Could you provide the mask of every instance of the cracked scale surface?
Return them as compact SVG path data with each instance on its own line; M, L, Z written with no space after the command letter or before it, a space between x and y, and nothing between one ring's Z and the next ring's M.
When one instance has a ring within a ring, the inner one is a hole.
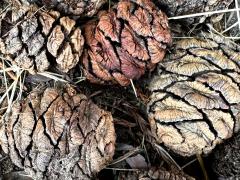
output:
M240 112L240 83L239 79L240 75L240 47L214 34L207 34L206 37L181 40L175 43L173 47L173 51L169 54L159 66L158 73L153 79L149 86L150 91L152 92L148 106L148 114L151 128L157 139L176 153L185 156L191 156L198 153L209 153L218 144L229 138L239 130L240 120L239 116Z
M86 40L86 48L83 55L82 61L84 73L87 79L95 83L118 83L123 86L129 85L131 79L138 79L148 70L152 70L158 62L163 59L167 46L171 44L171 36L166 15L162 11L157 9L155 5L149 0L136 0L138 1L130 0L120 0L109 12L103 11L99 12L98 19L87 23L84 29L84 33Z
M47 8L51 9L56 8L56 10L60 11L61 13L69 15L84 16L90 17L94 15L102 6L104 4L108 1L106 0L26 0L31 3L34 2L41 6L43 6L43 5Z
M59 90L52 88L48 88L43 91L36 90L32 92L24 99L20 102L16 102L13 107L10 116L4 119L4 124L0 130L0 144L4 152L8 154L14 164L23 169L34 179L90 179L110 162L113 156L115 148L115 131L111 114L99 108L89 100L82 94L78 94L71 88L69 87L63 90Z
M27 70L31 73L42 72L48 70L52 66L56 66L61 72L67 72L76 66L83 51L84 39L81 32L81 29L76 26L76 21L67 16L61 16L59 12L51 10L48 12L42 10L35 6L21 4L21 6L13 6L11 11L5 14L4 25L2 22L2 29L8 26L8 30L1 31L0 46L0 51L14 63L20 67ZM8 25L12 23L12 26Z

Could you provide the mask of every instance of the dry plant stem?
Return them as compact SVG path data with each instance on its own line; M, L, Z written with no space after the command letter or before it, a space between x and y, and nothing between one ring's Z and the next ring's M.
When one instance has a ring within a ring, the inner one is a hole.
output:
M159 145L158 144L154 144L160 154L165 161L170 165L174 165L178 170L182 170L182 169L172 157L166 150Z
M209 12L205 12L192 14L184 15L173 17L168 18L168 20L175 20L188 18L195 17L203 16L208 15L218 14L230 12L238 12L240 10L239 8L235 8L233 9L220 10Z
M18 80L18 79L14 74L13 72L9 71L5 71L9 76L12 80L16 81L18 81L18 82L20 86L23 86L23 88L26 92L27 91L27 87L19 81ZM0 68L2 69L6 68L5 67L1 61L0 62Z
M237 10L238 9L236 13L237 13L237 18L238 22L239 32L240 34L240 14L239 10L240 12L239 5L239 1L237 0L235 0L235 5Z
M205 180L209 180L209 178L206 170L205 167L201 154L198 154L196 155L198 160L203 173L204 177Z

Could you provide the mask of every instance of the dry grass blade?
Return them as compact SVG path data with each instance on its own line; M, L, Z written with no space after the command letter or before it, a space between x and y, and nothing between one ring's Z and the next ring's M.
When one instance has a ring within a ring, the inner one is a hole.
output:
M38 74L46 77L51 79L55 81L57 81L66 82L64 83L69 82L67 80L63 79L63 76L55 73L44 71L46 72L39 72Z
M197 161L197 158L196 158L192 160L181 167L183 169L187 167L196 161Z
M207 180L209 180L207 172L205 168L203 160L200 154L198 154L196 155L202 170L204 175L204 179Z
M203 16L207 16L215 14L218 14L230 12L235 12L240 10L239 8L236 8L232 9L228 9L215 11L207 12L198 13L186 15L177 16L168 18L168 20L176 20L180 19L189 18Z
M235 23L229 27L225 29L225 30L221 32L222 34L227 32L236 26L239 25L239 22L237 22Z
M237 13L237 17L238 21L239 33L240 31L240 13L239 12L240 10L238 6L239 4L238 5L238 0L235 0L235 6L237 10L238 8Z
M182 169L171 156L166 150L157 144L154 144L154 145L161 156L168 164L173 165L179 170L181 171Z
M138 147L136 147L136 148L132 150L120 157L114 160L113 160L111 164L109 164L109 166L112 165L116 164L123 161L129 157L138 153L142 152L142 148Z
M25 71L20 68L16 66L14 66L10 64L11 67L6 69L5 60L1 58L1 60L2 60L0 64L1 72L2 73L4 78L3 79L5 87L5 93L1 96L0 100L0 104L2 104L5 99L7 100L7 107L1 107L2 109L6 109L6 115L11 111L13 103L15 98L18 100L22 98L21 97L23 90L26 90L26 88L23 83L25 79L25 75L23 79L22 78L22 73ZM10 83L11 81L12 79L12 83ZM8 70L12 69L11 70L11 71ZM9 79L10 76L10 81Z
M139 171L139 169L131 169L117 168L113 168L112 168L107 167L103 169L106 169L118 171Z
M134 93L137 99L138 97L137 92L132 79L130 79L131 85L133 89Z

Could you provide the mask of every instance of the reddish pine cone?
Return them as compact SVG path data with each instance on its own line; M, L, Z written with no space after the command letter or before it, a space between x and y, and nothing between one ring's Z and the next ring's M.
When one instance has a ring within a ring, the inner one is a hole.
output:
M108 12L104 11L100 12L97 20L89 22L84 28L87 47L84 52L82 60L84 73L88 80L95 83L104 83L109 82L114 83L118 83L123 86L129 85L131 79L138 79L148 70L153 70L156 64L163 59L167 46L170 45L172 40L168 24L167 16L160 10L156 8L150 0L122 0Z
M98 11L101 6L107 2L107 0L26 0L29 2L34 2L41 6L44 5L45 5L46 8L55 8L62 13L70 15L85 16L91 17L92 16Z
M29 96L20 102L15 102L10 115L4 119L3 125L0 124L0 145L6 154L8 153L13 163L19 167L24 169L32 178L37 179L90 179L110 162L114 154L115 146L115 132L111 113L101 109L91 101L87 99L85 95L76 93L71 87L61 90L49 88L43 91L32 91Z

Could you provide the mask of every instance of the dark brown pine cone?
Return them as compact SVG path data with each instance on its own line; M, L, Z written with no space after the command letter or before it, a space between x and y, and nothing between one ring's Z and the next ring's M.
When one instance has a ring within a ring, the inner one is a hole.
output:
M194 14L203 12L207 12L220 10L224 10L228 8L229 6L233 1L234 0L176 0L157 0L156 2L160 4L161 5L166 7L166 13L169 13L169 16L178 16L183 15ZM223 16L223 14L214 14L216 15L211 15L211 20L213 23L217 22L221 20ZM197 24L200 20L201 23L204 19L205 21L205 17L200 18L196 17L198 18L188 18L184 20L190 23L196 22Z
M56 66L61 72L67 72L77 64L82 53L84 41L80 28L76 27L76 22L72 19L66 16L61 16L59 12L50 10L49 12L44 11L35 6L27 6L16 4L11 7L12 9L6 13L2 23L0 38L0 52L8 56L9 59L20 67L27 70L32 73L45 71L51 66Z
M119 180L193 180L195 179L185 174L181 173L176 173L168 171L153 167L149 170L130 171L126 172L121 172L119 176Z
M212 155L213 155L212 166L212 168L216 175L219 180L229 179L236 180L240 178L240 133L239 133L227 142L218 146Z
M170 53L159 66L159 73L152 81L149 87L152 93L148 107L148 115L152 131L155 135L158 141L163 143L175 152L184 156L190 156L199 153L209 153L218 144L224 140L231 137L233 133L238 131L240 126L240 57L240 47L226 40L219 36L212 34L205 34L203 38L184 39L177 42L173 47L173 52Z
M150 0L122 0L108 12L104 11L100 12L97 20L89 22L85 27L84 31L87 47L84 52L83 59L83 67L85 75L90 81L95 83L116 82L124 86L128 85L130 83L130 79L138 79L148 70L152 70L158 62L162 60L165 54L166 47L171 44L171 36L166 15L156 8Z
M105 0L27 0L28 2L32 2L36 3L41 6L45 5L46 8L55 8L62 13L70 15L85 16L90 17L94 15L101 7L101 6L107 2L109 1Z
M4 119L4 125L0 130L0 144L5 153L9 154L11 159L14 164L23 169L34 179L84 179L89 179L107 165L111 160L114 154L115 146L115 131L111 114L99 108L89 100L82 94L78 94L71 88L69 87L64 90L59 90L51 88L47 88L44 92L40 91L34 91L25 99L20 102L16 102L13 107L10 115Z

